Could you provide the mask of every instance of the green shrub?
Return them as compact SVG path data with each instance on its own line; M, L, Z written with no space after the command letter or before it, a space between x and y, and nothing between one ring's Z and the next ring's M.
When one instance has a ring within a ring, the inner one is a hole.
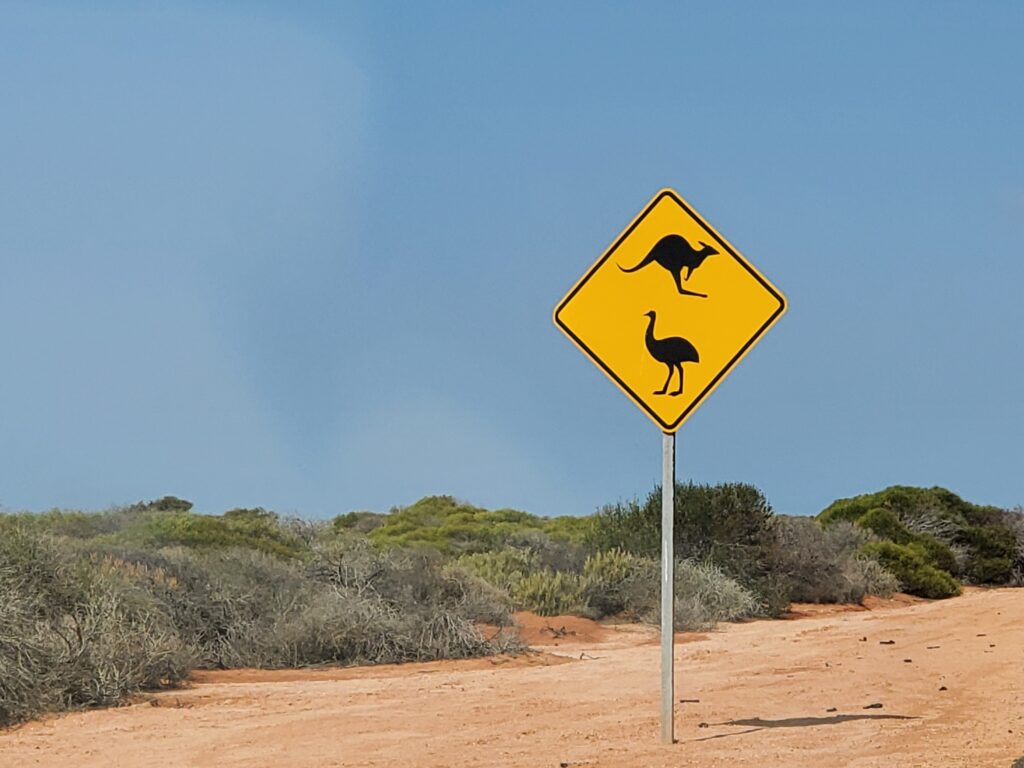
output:
M856 521L883 538L899 544L917 544L925 550L928 560L932 565L953 575L959 575L977 583L1009 583L1018 571L1024 574L1024 556L1018 557L1020 537L1015 531L1012 514L994 507L971 504L945 489L894 486L879 492L836 501L817 517L825 525L839 520Z
M910 541L921 546L925 553L928 561L937 568L951 574L958 573L960 569L956 556L950 547L928 534L913 534Z
M583 516L563 515L547 519L543 524L542 530L553 540L568 542L573 544L582 545L586 543L590 537L594 524L594 516Z
M95 513L55 510L40 515L20 514L11 517L27 529L76 539L101 545L154 550L164 547L217 548L243 547L286 557L300 557L307 546L298 533L308 533L308 526L297 525L295 521L282 521L275 513L259 508L231 510L220 516L199 514L188 511L192 504L172 496L157 501Z
M950 574L935 567L928 562L926 553L920 545L916 544L901 545L888 541L866 543L864 550L867 555L875 558L898 579L906 592L923 597L936 599L948 597L960 594L960 586Z
M584 575L592 581L612 585L621 584L633 575L642 561L642 558L620 549L613 549L594 553L586 559L583 570Z
M903 524L891 510L877 507L866 513L857 521L857 525L881 538L901 545L916 544L922 549L929 564L952 575L959 568L956 557L950 547L940 541L930 534L915 532Z
M1004 527L989 527L971 526L962 534L967 538L979 557L1012 557L1016 546L1015 538L1012 532Z
M1000 511L992 507L984 507L967 502L944 488L921 488L906 486L892 486L881 491L835 501L819 515L819 520L826 524L842 518L852 523L871 509L879 507L890 510L903 522L922 515L938 519L953 521L959 528L969 525L984 525L997 523Z
M976 584L1005 584L1011 582L1014 576L1013 563L1009 558L997 557L995 558L978 558L973 561L968 576L970 581Z
M864 495L846 499L839 499L833 502L816 517L823 526L838 522L856 523L864 514L877 505L872 503L875 495Z
M333 530L337 532L349 531L361 534L367 534L384 524L386 520L386 515L367 511L355 511L335 517L331 522Z
M1015 545L1013 555L1011 559L1012 564L1011 575L1009 583L1019 586L1024 586L1024 509L1019 507L1004 512L1003 525L1013 534Z
M460 502L449 496L425 497L409 507L394 509L379 526L370 531L369 538L376 546L384 548L430 548L446 554L481 552L504 547L510 536L530 529L541 531L546 523L542 518L518 510L502 509L491 511Z
M910 531L902 524L893 512L884 508L876 507L863 515L856 521L857 525L873 533L879 537L900 544L908 544L912 538Z
M784 609L787 599L777 579L772 576L770 565L776 545L772 528L773 511L761 491L751 485L736 483L715 485L677 484L674 498L674 545L676 554L683 559L714 562L727 575L755 593L761 604L771 611ZM660 553L661 489L656 486L643 503L634 500L607 506L597 513L588 541L597 550L620 549L645 557L658 558Z
M587 604L596 615L603 616L619 614L631 608L636 612L638 608L630 605L630 592L631 582L640 575L652 569L657 569L657 564L649 558L642 558L622 550L614 549L595 553L586 559L583 569L585 584L584 592Z
M528 574L514 587L513 598L517 606L543 616L550 616L572 614L587 616L591 614L586 601L586 585L584 580L579 574L568 572L544 570Z
M499 551L475 553L461 556L456 562L459 566L483 579L490 584L508 594L513 594L521 581L529 574L542 568L539 558L536 554L527 550L508 548Z
M110 540L128 545L154 549L177 546L202 549L246 548L282 557L300 557L303 545L281 527L276 514L260 510L234 510L222 516L202 515L186 512L173 512L149 515L141 519L139 524L126 529Z
M761 492L753 486L739 483L728 483L716 485L677 484L674 497L674 527L675 549L680 556L700 559L718 553L728 557L751 552L755 558L770 539L772 509ZM638 555L656 557L660 555L661 488L657 485L642 503L632 501L606 506L597 513L588 540L598 550L620 548Z
M144 510L162 512L188 512L194 507L192 503L174 496L165 496L160 499L146 503L142 503L137 506Z

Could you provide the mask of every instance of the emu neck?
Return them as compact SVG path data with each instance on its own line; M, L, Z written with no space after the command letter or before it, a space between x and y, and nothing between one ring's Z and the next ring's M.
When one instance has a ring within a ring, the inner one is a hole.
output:
M649 318L649 322L648 327L646 333L646 340L648 344L654 341L654 329L655 319L653 316Z

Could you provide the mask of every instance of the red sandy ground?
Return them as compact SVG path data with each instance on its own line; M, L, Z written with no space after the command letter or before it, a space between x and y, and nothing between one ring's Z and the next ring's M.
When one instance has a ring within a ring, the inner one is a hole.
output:
M217 767L316 768L321 766L626 767L693 766L811 768L1009 767L1024 751L1024 590L976 590L947 602L877 601L861 607L794 606L792 621L762 621L729 625L710 633L679 635L677 658L677 744L658 744L659 681L657 631L634 625L602 625L572 617L540 618L520 614L524 637L541 652L514 657L351 669L210 672L197 674L190 689L163 693L130 707L74 713L0 732L0 766L56 768Z

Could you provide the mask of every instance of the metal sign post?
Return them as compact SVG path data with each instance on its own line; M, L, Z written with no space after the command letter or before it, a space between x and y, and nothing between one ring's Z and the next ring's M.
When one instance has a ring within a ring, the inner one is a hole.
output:
M674 524L675 456L675 433L663 433L662 501L662 537L661 622L661 742L671 745L674 741Z

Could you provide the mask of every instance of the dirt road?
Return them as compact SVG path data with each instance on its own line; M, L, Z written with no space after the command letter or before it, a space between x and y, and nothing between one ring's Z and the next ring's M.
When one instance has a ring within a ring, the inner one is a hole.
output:
M658 744L658 649L656 632L633 625L602 627L578 619L528 620L526 633L544 644L543 653L524 657L326 671L207 673L188 690L160 694L152 701L114 710L74 713L0 733L0 766L61 768L198 767L316 768L322 766L474 766L578 766L646 768L654 766L870 767L1008 768L1024 754L1024 590L992 590L934 603L881 605L870 611L821 612L792 621L765 621L726 626L712 633L679 637L677 660L678 744ZM555 639L547 625L567 633Z

